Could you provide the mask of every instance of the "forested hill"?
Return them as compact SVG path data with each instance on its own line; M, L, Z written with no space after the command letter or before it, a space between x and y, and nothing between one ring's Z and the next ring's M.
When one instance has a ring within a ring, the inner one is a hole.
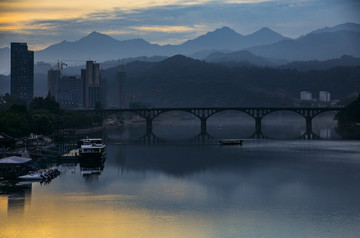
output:
M136 95L135 100L151 102L155 106L280 106L293 106L293 99L299 99L300 91L307 90L313 93L314 97L318 97L319 91L325 90L331 92L331 99L344 99L356 95L360 92L360 67L338 67L322 71L316 71L300 72L295 70L248 67L228 67L196 60L181 55L177 55L157 63L132 62L126 65L127 76L125 93L129 95ZM120 66L105 71L104 75L108 81L107 85L114 85L114 73L120 70ZM163 100L161 105L158 97L154 95L161 95ZM109 86L108 91L111 96L113 88Z
M360 139L360 95L358 98L346 107L345 107L343 111L337 113L336 118L338 121L338 126L337 130L340 135L344 138L351 139Z

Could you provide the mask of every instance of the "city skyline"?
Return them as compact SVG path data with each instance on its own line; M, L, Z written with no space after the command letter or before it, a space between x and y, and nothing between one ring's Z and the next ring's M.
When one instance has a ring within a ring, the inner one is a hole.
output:
M66 0L59 2L50 2L43 0L20 0L15 2L5 1L0 1L0 47L9 47L10 42L27 42L31 50L39 50L63 40L74 41L93 31L97 31L111 36L119 40L142 38L152 43L165 44L179 44L221 27L227 26L242 34L250 34L263 27L267 27L286 36L295 38L314 30L348 22L360 23L360 17L358 13L360 8L360 3L353 0L342 1L338 0L325 1L321 0L304 0L300 1L280 0L245 0L213 1L203 0L181 1L176 0L168 1L161 0L136 2L105 0L100 4L96 1L81 1L71 2Z

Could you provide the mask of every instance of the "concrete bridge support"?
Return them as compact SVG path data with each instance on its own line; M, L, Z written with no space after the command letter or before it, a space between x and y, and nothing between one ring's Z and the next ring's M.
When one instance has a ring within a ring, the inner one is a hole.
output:
M312 119L314 118L310 117L306 117L305 120L306 118L306 132L307 134L311 134L312 132Z
M262 135L261 127L261 123L262 117L255 117L255 135L259 135L258 136Z
M201 125L201 135L207 135L207 127L206 122L208 118L217 113L230 110L235 111L240 111L248 114L255 119L255 131L251 138L266 138L261 129L262 126L261 119L270 113L278 111L290 111L298 113L306 119L306 132L299 138L304 139L315 139L319 137L312 132L312 119L321 113L329 111L340 111L344 108L327 107L321 108L317 107L311 108L304 108L290 107L286 108L272 107L219 107L217 108L154 108L132 109L112 109L90 110L79 110L82 112L99 115L105 117L110 114L118 112L133 112L146 119L146 135L152 135L152 120L163 113L171 111L182 111L190 113L200 119Z
M150 136L151 134L152 136L152 123L153 119L151 118L146 118L146 135Z
M206 135L207 133L207 123L206 125L207 118L202 118L201 121L201 135Z

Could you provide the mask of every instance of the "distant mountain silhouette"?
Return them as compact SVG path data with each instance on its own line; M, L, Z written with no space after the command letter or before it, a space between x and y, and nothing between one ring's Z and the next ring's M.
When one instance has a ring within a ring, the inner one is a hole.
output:
M283 40L273 44L253 47L246 49L256 55L271 58L277 58L292 61L305 60L324 60L338 58L344 55L351 55L355 57L360 57L360 32L348 31L341 30L343 31L316 33L309 34L301 38L294 40Z
M236 32L228 27L224 27L213 31L201 36L193 40L186 41L186 42L178 46L178 52L184 54L188 55L198 51L207 50L227 50L234 51L239 50L253 46L259 45L270 44L287 38L278 33L273 31L268 28L264 28L249 35L242 35Z
M237 66L275 66L275 64L263 57L256 56L248 51L242 50L243 51L238 51L229 53L215 52L206 57L204 60L208 62L218 63L222 63L226 65Z
M310 33L321 33L328 32L345 31L349 31L360 32L360 24L352 23L346 23L344 24L340 24L333 27L327 27L316 30Z
M151 44L141 39L119 41L107 35L96 32L92 32L87 36L77 41L73 42L64 41L58 44L53 45L43 50L36 52L36 59L42 61L56 62L58 60L80 60L84 61L90 59L98 61L103 61L111 59L117 59L125 57L149 55L155 53L159 46Z
M360 83L358 79L360 75L360 66L351 68L339 67L323 71L299 72L295 70L283 69L247 67L227 67L219 64L215 64L189 58L182 55L177 55L160 62L133 62L126 65L127 78L125 87L127 95L137 95L133 100L151 103L155 106L255 106L292 106L292 102L299 97L299 92L303 90L310 90L315 96L320 91L325 90L330 91L333 99L341 99L360 91ZM116 67L111 69L105 70L104 75L108 81L106 85L113 85L115 72L119 71L122 67ZM108 96L113 94L111 86L108 86ZM162 105L157 95L161 94L164 100ZM341 78L341 87L339 87L339 78Z
M278 68L287 69L295 69L300 71L319 70L327 70L331 68L342 66L348 67L359 66L360 66L360 58L356 58L352 56L345 55L340 58L323 61L316 61L318 60L310 61L295 61L281 66Z
M4 48L0 48L0 74L10 74L10 48L6 47Z
M283 62L317 60L326 60L338 58L344 55L350 55L354 57L360 57L360 30L359 32L360 24L346 23L329 28L325 28L317 30L297 39L289 39L275 32L268 28L263 28L249 35L242 35L227 27L220 28L179 45L164 45L152 44L142 39L135 39L119 41L107 35L96 32L95 31L75 42L64 41L50 46L45 49L35 52L35 62L42 61L52 63L62 60L69 64L83 64L86 60L91 59L100 62L145 56L150 57L155 55L165 57L180 54L193 57L197 59L204 59L215 52L226 53L232 53L226 56L237 62L247 62L251 64L271 66L266 61L277 64ZM9 73L10 69L9 48L0 49L0 73ZM245 59L244 53L236 52L246 50L252 53ZM220 60L213 59L214 62L220 62ZM265 58L260 60L259 56ZM239 60L235 59L237 56Z
M96 32L92 32L87 36L75 42L61 41L63 42L50 46L43 50L36 52L36 60L41 61L54 62L67 59L72 60L84 60L91 59L99 61L132 57L160 55L167 56L178 54L182 54L189 55L202 50L210 50L214 49L221 50L238 50L252 46L273 43L286 38L268 28L264 28L250 35L244 36L227 27L210 32L195 39L187 41L179 45L167 45L161 46L156 44L152 44L142 39L136 39L119 41L107 35Z

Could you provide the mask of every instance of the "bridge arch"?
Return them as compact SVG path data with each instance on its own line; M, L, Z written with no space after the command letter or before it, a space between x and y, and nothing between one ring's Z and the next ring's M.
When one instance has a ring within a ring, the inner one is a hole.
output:
M218 138L248 138L253 134L254 130L254 118L249 114L241 110L223 110L215 113L208 118L207 123L207 133L211 136Z
M276 110L278 111L273 111L262 118L262 126L261 130L264 135L270 138L279 139L292 139L297 138L302 135L299 133L306 131L306 120L303 116L298 113L291 110Z
M201 120L197 116L192 113L188 111L180 110L169 110L158 114L153 118L152 125L152 133L157 137L169 140L185 140L196 137L201 131L200 126Z
M92 109L78 110L86 113L95 114L105 117L106 115L111 114L117 112L130 112L137 113L138 115L146 120L146 132L149 136L152 132L152 122L155 118L164 113L171 111L182 111L187 112L192 114L196 117L200 119L201 125L201 133L206 135L206 123L209 118L218 113L225 111L238 111L243 112L249 115L255 119L255 129L254 138L267 138L262 135L261 128L261 123L262 119L272 112L281 111L291 111L297 113L303 117L306 121L306 133L300 138L313 138L317 136L312 133L312 119L318 115L324 112L329 111L340 111L344 108L329 108L331 107L323 108L314 107L312 108L302 108L290 107L286 108L268 107L225 107L219 108L154 108L132 109L104 109L96 110Z

